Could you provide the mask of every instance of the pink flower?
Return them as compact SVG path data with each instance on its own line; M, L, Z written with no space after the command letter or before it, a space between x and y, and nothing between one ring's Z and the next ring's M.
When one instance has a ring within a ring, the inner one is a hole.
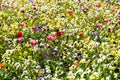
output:
M113 23L109 21L108 24L111 25Z
M100 7L100 5L98 4L94 5L97 7Z
M36 6L36 4L33 4L33 6Z
M37 29L36 26L34 26L31 28L35 31Z
M61 24L62 27L66 26L64 25L66 24Z
M98 23L97 28L101 28L102 26L103 25L99 24Z
M36 44L36 41L34 40L30 40L30 44L33 46L37 45Z
M20 23L21 28L22 27L26 25L24 23Z
M95 18L98 18L98 15L95 15Z
M81 2L81 0L78 0L78 2Z
M86 10L86 8L81 8L81 9L84 13Z
M17 39L17 42L21 43L23 41L22 37L21 37Z
M118 16L118 19L120 19L120 13Z
M56 39L52 36L47 36L47 40L50 41L52 41Z
M104 22L107 23L108 23L108 19L104 19Z

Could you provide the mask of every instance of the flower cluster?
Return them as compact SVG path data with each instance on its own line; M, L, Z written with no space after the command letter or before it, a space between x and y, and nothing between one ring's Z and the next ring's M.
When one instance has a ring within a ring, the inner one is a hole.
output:
M10 0L3 0L0 4L0 80L40 80L115 80L120 79L120 2L115 0Z

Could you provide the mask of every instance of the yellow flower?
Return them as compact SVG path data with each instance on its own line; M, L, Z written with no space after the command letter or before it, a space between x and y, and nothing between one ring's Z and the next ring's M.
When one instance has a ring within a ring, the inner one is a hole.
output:
M32 51L34 49L30 48L29 47L29 51Z
M32 60L32 56L28 56L28 60Z
M114 55L117 53L113 50L111 51L113 56Z
M72 71L73 69L73 67L69 67L69 70Z
M22 56L17 57L21 60L22 60Z
M103 77L101 80L105 80Z
M36 80L37 79L35 75L34 75L32 79L32 80Z
M93 74L95 71L94 70L90 73Z
M112 39L111 38L110 43L113 43L114 41L114 39Z
M3 48L0 44L0 49L4 49Z
M115 36L112 35L111 38L114 39L115 39Z
M23 55L25 56L29 53L27 51L24 51Z
M118 38L120 35L120 33L117 33Z
M76 80L74 78L70 78L70 80Z

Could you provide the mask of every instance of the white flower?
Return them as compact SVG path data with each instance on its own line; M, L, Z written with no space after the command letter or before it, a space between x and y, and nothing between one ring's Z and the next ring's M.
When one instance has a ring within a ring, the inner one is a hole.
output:
M106 80L110 80L110 76L108 76L107 75Z
M101 63L103 61L100 57L97 61L97 63Z
M80 74L83 73L83 69L79 68L76 73Z
M13 65L16 67L16 70L21 66L19 62L17 62Z

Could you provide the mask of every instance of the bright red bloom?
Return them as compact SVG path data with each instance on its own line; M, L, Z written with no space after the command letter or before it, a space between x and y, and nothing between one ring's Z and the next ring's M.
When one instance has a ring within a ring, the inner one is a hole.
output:
M68 10L68 14L72 14L74 12L72 10Z
M19 31L17 34L17 35L19 38L22 37L22 32Z
M61 37L62 33L63 32L58 32L57 31L56 36Z

